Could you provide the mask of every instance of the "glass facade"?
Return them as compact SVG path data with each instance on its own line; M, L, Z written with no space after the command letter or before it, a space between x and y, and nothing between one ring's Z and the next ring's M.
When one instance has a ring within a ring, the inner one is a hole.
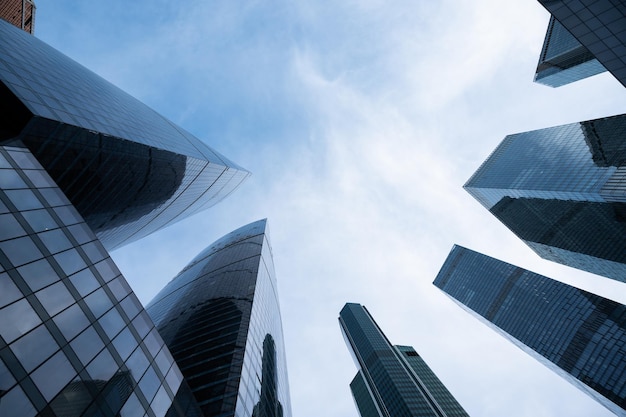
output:
M626 281L626 208L626 141L626 115L615 116L507 136L464 186L468 192L543 258L618 280Z
M205 416L270 417L291 416L291 411L282 328L272 254L265 219L242 227L219 239L192 260L146 307L181 370Z
M0 101L3 107L0 116L0 144L18 139L32 152L108 250L138 239L214 204L229 194L250 174L213 150L198 139L137 100L34 37L0 19Z
M588 50L582 45L555 18L551 16L537 68L534 81L538 83L553 87L557 87L589 77L607 71Z
M339 323L347 345L359 370L350 385L352 393L361 417L373 417L418 416L422 417L469 416L412 347L406 346L392 346L365 307L359 304L347 303L340 312Z
M454 246L436 278L434 284L465 309L496 330L539 361L591 396L617 415L626 416L626 313L626 306L459 246Z
M152 417L194 416L199 412L176 364L149 317L102 245L76 210L30 151L24 146L0 146L0 318L0 416L87 416Z
M622 0L538 0L587 50L592 53L595 58L626 87L626 9Z

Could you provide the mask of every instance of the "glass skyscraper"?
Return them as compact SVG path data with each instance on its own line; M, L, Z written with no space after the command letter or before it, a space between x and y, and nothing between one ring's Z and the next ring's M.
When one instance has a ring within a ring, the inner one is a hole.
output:
M589 50L582 45L570 32L551 15L535 76L535 82L553 87L557 87L589 77L606 71Z
M148 234L215 203L228 194L249 174L245 171L151 109L27 33L0 19L0 416L99 417L193 417L202 415L191 391L157 329L106 251ZM267 342L266 362L272 358L272 344Z
M543 258L625 282L626 280L626 171L626 115L610 117L506 136L503 141L465 184L464 188L495 216Z
M446 260L433 283L461 306L545 365L588 394L617 415L626 416L626 306L613 301L459 246L455 245Z
M219 239L194 258L146 307L196 398L205 416L218 417L234 416L241 417L290 417L291 411L282 327L271 247L269 241L266 220L261 220L242 227Z
M555 19L559 21L592 55L626 87L626 30L626 8L623 2L618 0L538 0Z
M110 250L138 239L214 204L232 192L249 174L195 137L134 98L36 38L0 19L0 135L0 143L18 141L33 154L78 211L106 248Z
M386 337L366 308L359 304L347 303L340 312L339 323L347 345L359 370L350 385L357 408L361 417L390 417L403 416L436 417L469 416L414 349L409 346L393 346Z
M80 215L28 149L18 146L0 146L0 416L88 416L151 417L195 416L199 412L176 364L149 317L102 245Z

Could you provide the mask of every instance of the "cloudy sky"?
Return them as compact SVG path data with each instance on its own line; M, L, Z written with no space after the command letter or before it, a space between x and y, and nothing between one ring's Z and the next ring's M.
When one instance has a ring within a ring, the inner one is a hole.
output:
M149 105L254 173L230 198L207 211L113 253L114 258L144 304L194 256L221 235L257 219L268 217L279 285L294 416L358 416L347 387L356 370L338 329L337 314L346 301L365 304L393 343L413 345L472 416L612 416L612 414L456 306L431 284L454 242L624 303L624 285L542 260L461 189L463 184L506 134L624 113L626 90L607 73L556 90L531 82L549 16L536 0L345 1L119 0L97 1L38 0L36 35Z

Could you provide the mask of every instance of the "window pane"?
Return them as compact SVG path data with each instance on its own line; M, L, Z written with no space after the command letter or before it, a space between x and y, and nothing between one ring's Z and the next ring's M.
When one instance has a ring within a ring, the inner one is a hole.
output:
M38 235L50 252L53 254L72 248L72 245L61 229L57 229L49 231L40 233Z
M60 279L58 275L46 259L41 259L18 268L18 271L22 277L33 291L36 291Z
M0 416L7 416L34 417L36 414L36 410L26 396L23 391L19 386L17 386L3 396L0 402Z
M48 360L39 368L31 374L31 377L47 401L49 401L60 392L62 388L72 380L76 373L64 353L60 351Z
M0 334L8 344L9 343L21 336L41 323L41 320L29 304L25 298L0 310L0 317L3 317L0 321Z
M42 254L29 237L24 237L1 242L0 243L0 248L9 259L13 266L17 267L32 261L43 257Z
M68 341L72 339L90 324L89 321L78 304L74 304L74 305L56 316L53 320Z
M23 296L21 292L15 285L12 280L7 273L0 273L0 307L3 307L10 303L15 301Z
M104 348L104 344L95 330L91 327L86 329L86 330L70 343L70 345L84 365L90 362L100 350Z
M37 297L50 316L53 316L66 308L75 302L75 301L65 286L61 281L36 293Z
M60 349L44 325L42 325L37 328L15 342L11 345L11 349L27 372L29 372L42 363L56 351Z

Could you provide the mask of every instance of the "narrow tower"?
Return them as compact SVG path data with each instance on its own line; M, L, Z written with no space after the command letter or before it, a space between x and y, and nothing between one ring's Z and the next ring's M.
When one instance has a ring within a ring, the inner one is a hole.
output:
M225 416L290 417L291 413L282 327L272 255L265 220L261 220L242 227L219 239L193 259L146 307L195 396L205 416Z
M358 411L362 417L390 417L399 416L432 417L467 417L468 415L415 350L409 346L392 346L365 307L359 304L347 303L340 312L339 323L348 347L359 369L350 386Z

